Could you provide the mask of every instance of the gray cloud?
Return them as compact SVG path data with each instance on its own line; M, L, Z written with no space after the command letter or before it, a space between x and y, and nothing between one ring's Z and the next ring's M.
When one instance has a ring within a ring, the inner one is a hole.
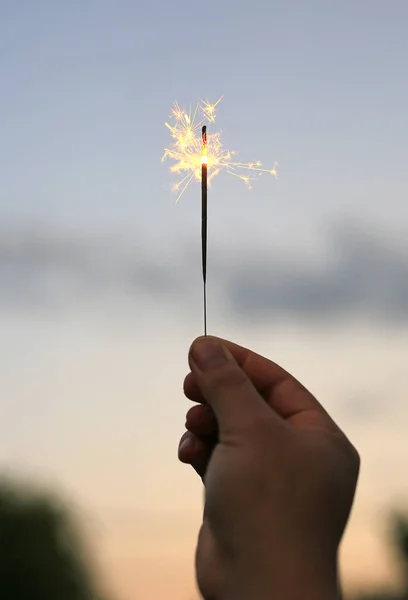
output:
M319 260L285 256L271 257L264 250L252 255L236 252L233 259L223 259L222 253L213 248L212 255L217 254L217 261L211 272L211 284L225 299L229 310L245 318L257 320L273 319L285 314L302 319L337 319L349 314L363 314L388 321L408 319L408 247L351 222L345 222L341 227L328 228L325 250L321 252ZM76 304L109 301L114 299L139 296L155 300L175 298L189 302L192 282L197 280L197 268L201 267L197 249L185 248L170 252L155 252L144 238L131 242L114 238L86 238L58 235L49 231L22 231L11 229L0 232L0 306L44 309Z
M226 288L232 307L240 314L257 319L284 313L303 318L313 319L338 318L347 314L355 313L387 320L408 319L408 245L404 247L352 223L348 222L339 227L327 230L327 245L319 260L306 263L302 257L289 261L280 255L278 260L252 260L235 267L227 276Z
M156 256L147 248L145 240L133 242L121 240L117 238L74 237L61 235L48 231L10 230L0 232L0 305L7 306L31 308L40 308L60 307L85 302L111 300L120 296L139 296L178 295L183 282L177 279L177 275L171 267L171 257L167 255Z

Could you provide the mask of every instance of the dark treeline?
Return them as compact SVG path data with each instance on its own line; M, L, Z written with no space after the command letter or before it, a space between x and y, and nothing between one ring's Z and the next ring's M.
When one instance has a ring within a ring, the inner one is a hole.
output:
M85 546L71 515L60 500L47 493L39 492L29 487L3 480L0 484L0 600L103 600L97 591Z
M401 590L398 594L392 590L383 589L364 592L346 600L408 600L408 516L401 513L393 513L390 519L389 526L389 541L390 549L398 566L399 576L399 580L395 582L393 589L397 588Z
M93 570L90 566L84 544L72 516L60 500L47 493L42 492L8 481L0 481L0 600L105 600L97 590ZM367 591L346 600L408 600L408 516L394 513L390 521L390 534L388 542L398 565L400 577L393 589L401 589L399 594L387 589Z

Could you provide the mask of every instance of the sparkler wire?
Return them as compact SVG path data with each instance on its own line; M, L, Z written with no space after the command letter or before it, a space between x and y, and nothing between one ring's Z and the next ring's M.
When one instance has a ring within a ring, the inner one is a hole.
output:
M201 179L201 188L202 196L201 200L202 210L201 226L202 254L202 263L204 302L204 335L207 336L207 287L206 283L207 275L207 177L208 173L207 162L207 137L206 126L202 126L202 156Z
M222 171L240 179L250 188L252 180L266 172L277 177L276 163L271 170L263 168L260 162L245 163L234 161L235 152L225 149L222 143L220 132L213 132L207 136L207 127L203 123L215 124L216 110L222 98L215 103L211 104L201 101L194 110L186 111L181 108L179 104L175 103L172 112L172 124L166 123L172 139L172 145L165 149L162 161L167 158L173 161L170 171L181 176L180 180L172 187L177 194L177 203L193 181L201 181L201 235L204 314L204 335L207 335L207 188L215 176ZM198 134L201 127L201 136Z

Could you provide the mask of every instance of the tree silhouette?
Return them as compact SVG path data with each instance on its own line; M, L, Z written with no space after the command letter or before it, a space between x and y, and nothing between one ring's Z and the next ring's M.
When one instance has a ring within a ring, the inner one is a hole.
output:
M400 567L401 571L404 593L403 598L408 600L408 515L405 515L397 511L393 516L391 521L392 527L391 531L392 531L393 544Z
M61 502L52 497L6 481L0 484L0 600L101 600L96 591L85 556L82 544L69 513L63 506Z
M364 593L358 596L357 600L408 600L408 515L398 512L394 512L391 517L390 522L390 541L395 555L399 565L402 577L402 590L399 594L386 590L377 591Z

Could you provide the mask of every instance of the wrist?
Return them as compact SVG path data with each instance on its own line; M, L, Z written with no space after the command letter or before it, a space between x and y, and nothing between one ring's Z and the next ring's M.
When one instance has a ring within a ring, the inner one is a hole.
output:
M284 561L280 559L266 566L243 565L238 569L231 572L230 583L227 587L226 594L220 600L340 600L337 562L337 558L333 560L320 560L309 555L302 561L290 559Z
M269 579L262 581L249 581L239 586L235 586L233 590L222 596L219 600L340 600L340 592L337 583L333 582L329 585L322 585L320 581L306 583L294 573L288 581L277 584L275 581Z

